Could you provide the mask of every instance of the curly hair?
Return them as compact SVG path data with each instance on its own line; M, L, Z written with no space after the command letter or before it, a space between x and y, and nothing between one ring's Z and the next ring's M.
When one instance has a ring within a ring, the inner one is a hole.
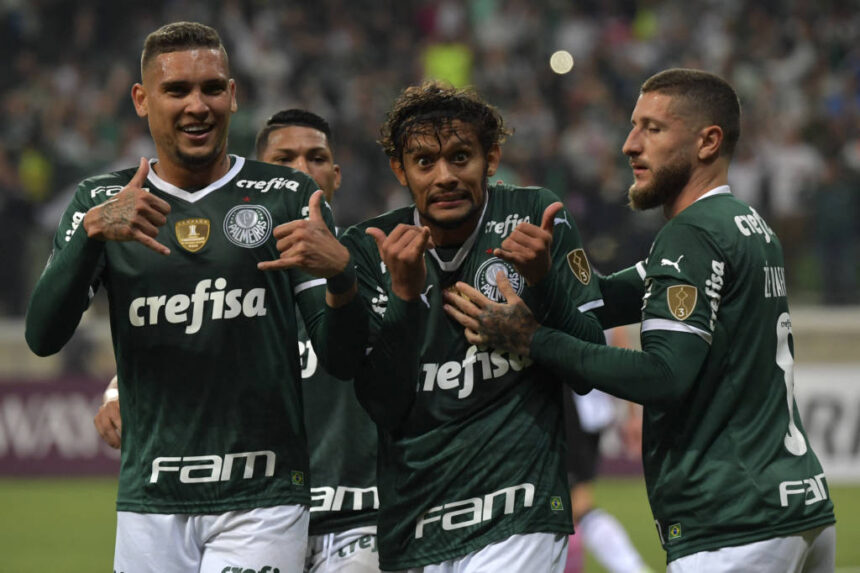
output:
M410 137L418 133L439 133L441 129L458 120L474 127L483 150L487 153L493 145L503 143L506 137L511 134L498 110L486 102L472 88L460 89L435 81L427 81L418 86L411 86L404 89L395 101L380 130L380 138L378 142L389 157L401 161L405 146Z

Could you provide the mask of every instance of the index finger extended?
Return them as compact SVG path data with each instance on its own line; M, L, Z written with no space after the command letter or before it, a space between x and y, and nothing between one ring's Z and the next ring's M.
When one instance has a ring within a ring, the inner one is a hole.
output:
M139 242L162 255L170 255L170 249L144 233L143 231L137 230L134 235L135 240Z

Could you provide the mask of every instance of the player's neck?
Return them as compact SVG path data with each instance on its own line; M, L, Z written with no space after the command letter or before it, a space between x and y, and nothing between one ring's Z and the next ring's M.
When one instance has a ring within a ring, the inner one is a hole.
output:
M713 171L699 170L691 175L690 181L687 184L673 201L664 205L663 210L666 220L671 219L679 214L685 209L691 205L704 194L720 186L728 184L727 175L727 170Z
M152 166L156 173L161 179L186 191L194 191L204 188L224 176L230 170L230 160L225 150L217 159L206 165L196 166L190 166L178 163L169 159L164 159L164 154L159 154L159 161Z

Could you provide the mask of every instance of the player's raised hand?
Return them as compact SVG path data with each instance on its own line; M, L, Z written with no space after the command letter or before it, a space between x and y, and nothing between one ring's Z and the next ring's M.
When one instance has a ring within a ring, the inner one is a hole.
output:
M548 273L551 267L551 248L556 215L563 207L562 202L554 202L544 210L540 227L530 223L520 223L502 243L500 248L494 249L494 255L499 257L513 264L529 285L535 285Z
M349 262L349 252L330 231L322 215L323 191L318 189L309 199L309 214L307 219L295 220L279 225L273 230L273 235L277 241L276 246L280 254L278 260L258 262L258 268L265 271L293 268L299 268L317 277L329 278L343 271Z
M400 224L387 236L380 228L371 227L366 229L366 233L374 238L381 257L391 275L393 292L400 298L404 300L413 300L422 294L426 280L427 272L424 257L425 251L433 246L429 228L410 225Z
M89 237L105 241L138 241L154 251L166 255L170 253L169 248L155 240L159 228L166 223L170 207L168 203L152 194L144 186L149 170L149 163L145 158L141 158L138 170L126 186L115 196L89 210L84 217L83 226Z
M503 303L493 302L472 286L462 282L456 283L455 287L444 292L445 303L444 310L465 328L465 335L470 344L507 350L522 356L528 356L532 338L539 326L530 310L511 285L505 273L501 271L496 276L498 287L507 302Z

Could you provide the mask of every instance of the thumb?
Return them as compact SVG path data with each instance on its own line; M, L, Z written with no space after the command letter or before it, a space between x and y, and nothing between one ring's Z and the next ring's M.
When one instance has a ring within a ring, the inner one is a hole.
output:
M557 213L563 208L563 204L560 202L554 202L545 209L542 217L541 228L551 233L554 225L554 219Z
M309 202L309 220L315 222L323 222L323 219L321 209L321 204L323 196L323 191L320 188L311 195Z
M503 271L498 271L496 277L499 290L509 304L513 304L518 297L508 278L506 273Z
M365 231L366 234L371 235L374 239L381 254L382 246L387 237L385 233L381 229L373 227L368 227Z
M134 175L129 183L130 186L134 186L142 189L144 185L149 172L149 163L147 159L141 156L138 168Z

